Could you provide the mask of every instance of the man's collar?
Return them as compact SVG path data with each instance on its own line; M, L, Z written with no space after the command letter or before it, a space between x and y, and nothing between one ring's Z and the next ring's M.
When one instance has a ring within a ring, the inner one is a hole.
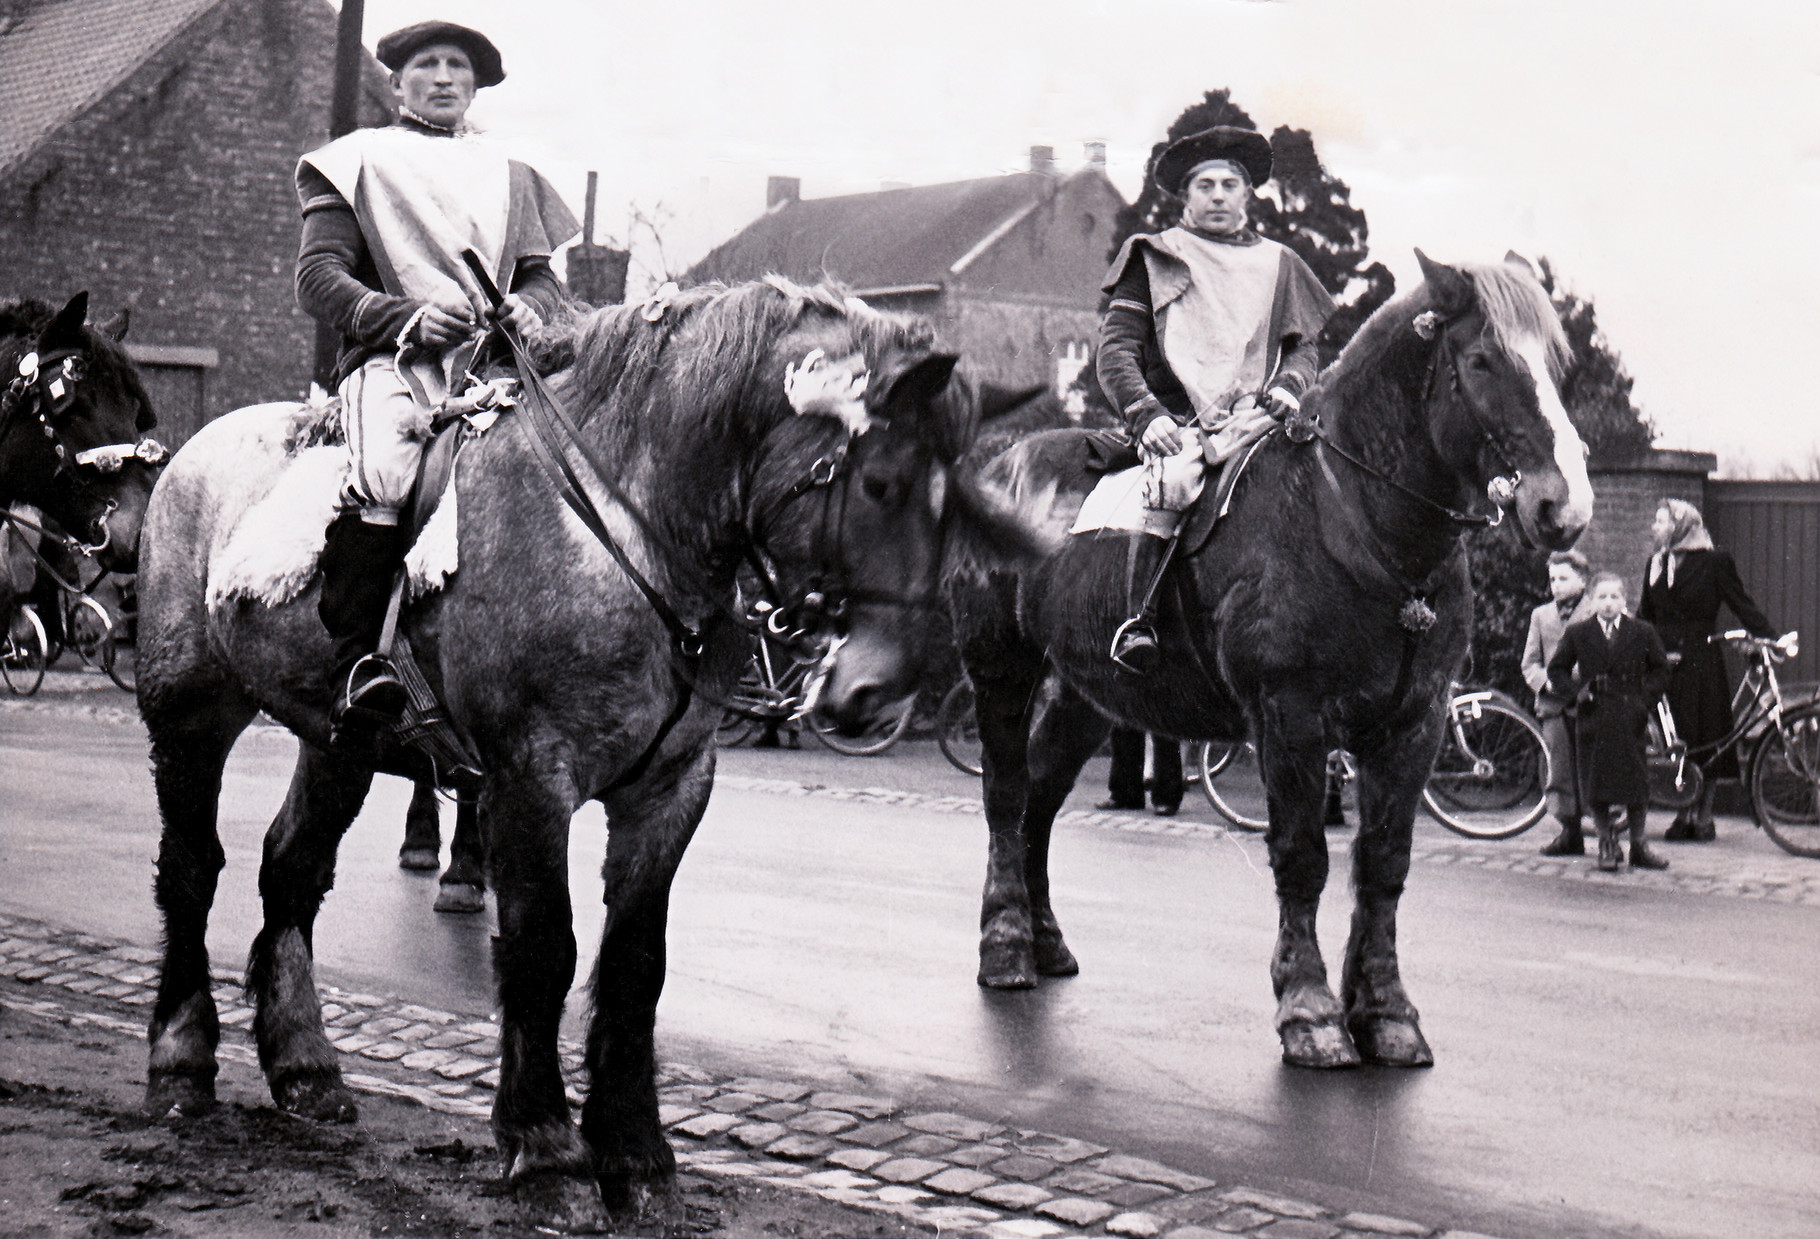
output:
M470 131L465 121L453 127L443 125L428 119L401 105L398 111L399 121L405 125L439 135L452 136L459 136Z

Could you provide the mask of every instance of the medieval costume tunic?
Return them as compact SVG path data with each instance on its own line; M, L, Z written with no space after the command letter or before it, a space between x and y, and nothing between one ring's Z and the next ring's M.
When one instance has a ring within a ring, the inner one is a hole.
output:
M1602 621L1596 616L1568 626L1548 666L1549 685L1555 695L1574 700L1576 677L1579 683L1578 764L1583 802L1598 811L1610 805L1646 806L1649 796L1646 750L1648 716L1667 680L1668 665L1661 638L1648 622L1623 614L1612 624L1609 637Z
M1668 683L1667 695L1679 734L1691 750L1721 741L1732 729L1731 692L1721 647L1707 641L1715 630L1721 604L1728 606L1744 628L1760 638L1776 636L1770 622L1745 589L1731 554L1714 548L1693 506L1681 502L1676 512L1677 532L1671 547L1654 555L1650 562L1638 614L1658 627L1666 649L1682 656ZM1736 747L1708 756L1701 766L1708 780L1739 778Z
M562 303L563 291L549 264L550 254L579 232L579 225L548 181L527 165L507 158L493 143L467 132L447 130L406 118L387 128L357 131L301 158L295 179L305 221L296 277L300 306L343 336L336 369L353 467L347 496L370 515L397 512L414 481L430 407L444 399L472 356L474 341L436 353L407 341L418 316L431 304L469 303L482 323L487 301L459 255L466 248L477 250L498 286L523 296L547 319Z
M1207 463L1220 463L1273 424L1254 398L1267 387L1280 387L1299 400L1319 371L1316 339L1336 306L1307 265L1289 249L1248 229L1223 237L1175 226L1160 233L1133 235L1122 247L1103 286L1111 298L1102 322L1097 371L1101 386L1136 438L1158 415L1203 430Z

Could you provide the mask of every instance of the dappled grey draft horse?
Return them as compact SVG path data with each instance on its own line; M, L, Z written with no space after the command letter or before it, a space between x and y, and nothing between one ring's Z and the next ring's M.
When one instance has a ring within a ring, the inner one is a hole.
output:
M658 1125L652 1026L665 971L665 930L670 882L710 795L716 723L749 647L730 614L737 566L754 558L776 577L783 604L842 611L846 648L865 652L874 676L864 692L844 694L842 725L858 726L914 689L926 624L905 623L905 610L937 605L942 472L971 441L977 414L922 321L875 312L835 291L770 281L685 291L650 322L637 306L596 310L554 345L555 391L650 531L604 499L600 509L638 569L703 640L700 659L680 659L670 629L547 481L519 412L466 445L457 472L460 570L405 619L419 661L485 766L479 804L497 898L502 1070L491 1121L512 1182L595 1178L610 1208L674 1174L674 1158ZM163 830L155 887L167 938L150 1030L149 1108L159 1114L212 1101L218 1028L203 934L223 857L215 824L223 763L237 734L264 708L302 741L290 792L267 836L259 880L265 915L247 970L260 1060L277 1103L305 1117L351 1119L356 1108L323 1030L313 976L311 926L332 880L336 847L366 794L375 765L328 749L330 642L316 615L316 584L287 605L207 607L210 562L239 516L275 483L298 406L256 406L211 423L173 461L151 504L141 576L139 699L149 732ZM578 1133L565 1096L555 1038L577 960L567 879L569 819L590 798L603 801L611 823L604 872L607 918L594 975L586 1060L591 1079ZM865 365L864 434L836 416L797 416L786 396L786 372L815 352ZM408 776L420 770L403 754L377 764Z
M143 436L155 426L156 416L133 363L118 342L128 330L125 310L98 327L85 324L89 296L77 293L59 310L35 300L0 303L0 512L15 502L37 506L73 539L73 549L93 557L104 570L131 572L135 564L142 520L165 454L161 446Z
M1202 546L1192 520L1160 595L1165 664L1140 678L1109 661L1113 631L1125 617L1125 537L1065 536L1095 478L1084 469L1084 431L1048 431L964 471L1052 548L1035 567L971 545L950 546L943 582L977 703L991 848L981 917L980 984L1015 989L1079 970L1051 907L1047 858L1053 818L1111 720L1181 739L1255 740L1270 813L1267 839L1281 915L1271 971L1284 1061L1301 1066L1428 1065L1433 1059L1399 975L1395 913L1409 867L1413 813L1442 736L1444 701L1470 640L1471 602L1462 533L1489 491L1512 508L1526 537L1551 549L1570 546L1590 518L1592 497L1581 446L1556 392L1568 347L1547 297L1525 265L1445 267L1420 255L1425 284L1377 311L1304 399L1323 427L1323 437L1300 445L1279 434L1263 442L1237 485L1229 511ZM1322 813L1326 754L1341 747L1358 758L1360 825L1353 853L1354 913L1337 1000L1316 939L1316 909L1329 872ZM1047 665L1061 681L1039 692Z

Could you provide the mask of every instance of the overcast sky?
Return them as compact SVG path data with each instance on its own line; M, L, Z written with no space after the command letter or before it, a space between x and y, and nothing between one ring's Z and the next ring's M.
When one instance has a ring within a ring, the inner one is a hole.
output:
M483 29L502 49L509 79L479 96L471 118L552 176L580 216L586 170L601 172L598 238L626 242L634 209L660 221L670 266L685 266L761 211L767 175L800 176L806 198L872 190L885 181L925 184L1023 170L1031 144L1053 145L1064 169L1080 164L1084 141L1105 141L1111 177L1128 199L1137 193L1150 144L1201 91L1226 85L1266 131L1281 122L1313 131L1319 154L1369 216L1373 252L1406 288L1418 281L1413 246L1441 259L1492 261L1509 249L1549 257L1574 289L1596 301L1600 321L1636 379L1636 399L1662 429L1661 445L1717 451L1728 467L1820 460L1820 313L1820 29L1812 0L1503 0L1113 0L640 0L367 0L366 42L409 22L438 15Z

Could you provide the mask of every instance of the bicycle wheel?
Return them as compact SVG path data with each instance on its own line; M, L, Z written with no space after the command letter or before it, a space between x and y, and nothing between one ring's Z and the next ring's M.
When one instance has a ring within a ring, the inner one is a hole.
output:
M37 691L42 682L47 664L48 641L41 621L31 605L22 605L15 610L7 625L4 647L0 649L0 675L11 692L20 696L30 696Z
M963 677L946 694L938 710L936 724L938 744L943 754L953 766L965 773L976 776L983 775L982 748L975 711L975 695L970 681Z
M880 754L896 743L908 728L914 704L913 699L904 702L897 714L884 716L858 737L848 737L841 734L817 715L809 718L811 729L827 747L842 754L856 756L868 756Z
M1268 811L1255 746L1248 742L1238 744L1212 740L1199 749L1197 780L1212 807L1234 827L1248 831L1263 831L1269 826Z
M757 727L757 721L733 708L727 708L723 713L722 718L717 727L715 740L718 747L735 747L749 738Z
M1758 742L1751 759L1749 777L1752 804L1758 820L1772 840L1790 854L1820 859L1820 708L1810 706L1784 716L1781 728L1770 727Z
M1541 730L1525 710L1502 697L1472 693L1453 700L1448 730L1432 773L1423 790L1422 803L1442 825L1466 837L1493 840L1515 837L1543 816L1550 766Z
M64 618L66 644L85 664L104 670L112 661L114 649L112 618L98 601L88 595L77 595L69 599Z

